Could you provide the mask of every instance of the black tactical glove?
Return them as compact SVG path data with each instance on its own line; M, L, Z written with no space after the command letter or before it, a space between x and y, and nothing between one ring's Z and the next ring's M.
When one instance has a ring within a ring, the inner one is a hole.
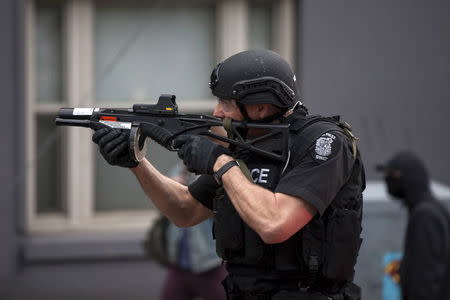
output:
M231 150L213 142L206 137L194 135L181 135L174 140L174 147L179 148L178 155L183 161L189 171L198 174L213 174L213 166L219 156L223 154L231 155Z
M137 167L139 163L134 160L131 156L129 148L129 131L123 131L116 129L103 127L95 130L92 139L94 143L98 144L100 153L109 164L128 168L132 168Z
M150 123L142 123L140 126L142 135L149 137L153 140L159 144L164 147L167 147L168 142L171 136L171 133L165 129L154 124Z

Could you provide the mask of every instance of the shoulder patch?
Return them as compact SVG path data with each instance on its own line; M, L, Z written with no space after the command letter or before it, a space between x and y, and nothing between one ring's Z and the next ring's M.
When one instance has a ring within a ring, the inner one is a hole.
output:
M330 133L325 133L316 140L315 147L315 158L319 160L326 161L331 154L332 152L332 144L336 136Z

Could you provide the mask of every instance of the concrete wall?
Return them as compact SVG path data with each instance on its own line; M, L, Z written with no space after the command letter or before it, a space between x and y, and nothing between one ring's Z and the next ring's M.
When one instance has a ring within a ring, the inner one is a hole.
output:
M342 0L338 1L316 0L302 0L299 6L299 35L298 46L299 52L298 69L305 103L313 113L342 115L353 127L360 139L360 145L369 178L375 177L373 169L375 163L385 160L398 150L411 149L423 157L434 179L449 184L450 141L448 131L450 127L450 83L450 2L445 0L422 1L418 0L377 0Z
M0 102L1 108L0 126L1 130L0 165L0 181L1 185L0 200L0 298L6 287L13 278L17 269L16 257L18 252L16 232L17 218L17 203L20 199L20 184L17 182L22 164L19 160L20 156L19 145L19 133L22 128L20 117L20 109L23 104L23 97L22 65L20 44L22 43L20 31L22 18L21 1L11 0L0 1L0 84L1 98Z
M404 149L411 149L423 158L434 180L449 184L450 142L447 132L450 128L450 37L450 2L443 0L422 1L418 0L377 0L342 0L338 1L316 0L299 0L298 21L298 58L297 65L304 102L311 112L327 115L338 114L354 126L354 131L360 138L360 146L369 179L378 178L373 169L376 163L384 161L396 151ZM383 269L381 260L386 252L401 251L407 218L406 213L397 203L387 202L365 203L364 212L364 240L358 261L355 280L363 289L363 299L381 299Z

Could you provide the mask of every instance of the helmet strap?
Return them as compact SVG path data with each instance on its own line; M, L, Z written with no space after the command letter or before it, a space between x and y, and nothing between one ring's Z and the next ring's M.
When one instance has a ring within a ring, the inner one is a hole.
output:
M249 121L250 119L248 115L247 111L242 103L236 101L236 103L240 111L244 118L244 121ZM243 138L246 138L248 132L248 128L238 128L239 132Z
M244 118L244 120L250 120L250 119L248 115L247 111L244 106L243 104L238 101L236 101L236 103L240 111Z
M241 113L246 121L254 123L269 123L273 122L273 121L281 118L287 110L282 110L279 112L272 115L259 120L254 120L249 118L247 111L242 103L236 101L236 103L241 112Z

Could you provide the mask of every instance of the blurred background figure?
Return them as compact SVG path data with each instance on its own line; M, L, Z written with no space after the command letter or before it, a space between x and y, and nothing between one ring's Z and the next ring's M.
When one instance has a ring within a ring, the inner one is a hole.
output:
M401 201L404 206L408 209L409 217L404 244L404 253L399 272L394 277L400 280L402 299L450 299L450 289L448 285L450 281L450 215L446 208L436 200L431 191L428 173L422 161L414 154L410 152L398 152L386 164L377 166L378 171L383 172L388 194Z
M183 300L200 299L207 300L211 299L218 300L225 300L226 298L224 289L221 282L226 276L226 271L221 259L217 255L215 251L215 243L212 237L212 219L209 219L195 226L187 228L178 228L174 224L169 223L166 234L168 260L170 264L163 285L161 293L161 300ZM183 164L178 164L170 171L169 176L178 182L186 185L191 182L196 176L188 172Z

